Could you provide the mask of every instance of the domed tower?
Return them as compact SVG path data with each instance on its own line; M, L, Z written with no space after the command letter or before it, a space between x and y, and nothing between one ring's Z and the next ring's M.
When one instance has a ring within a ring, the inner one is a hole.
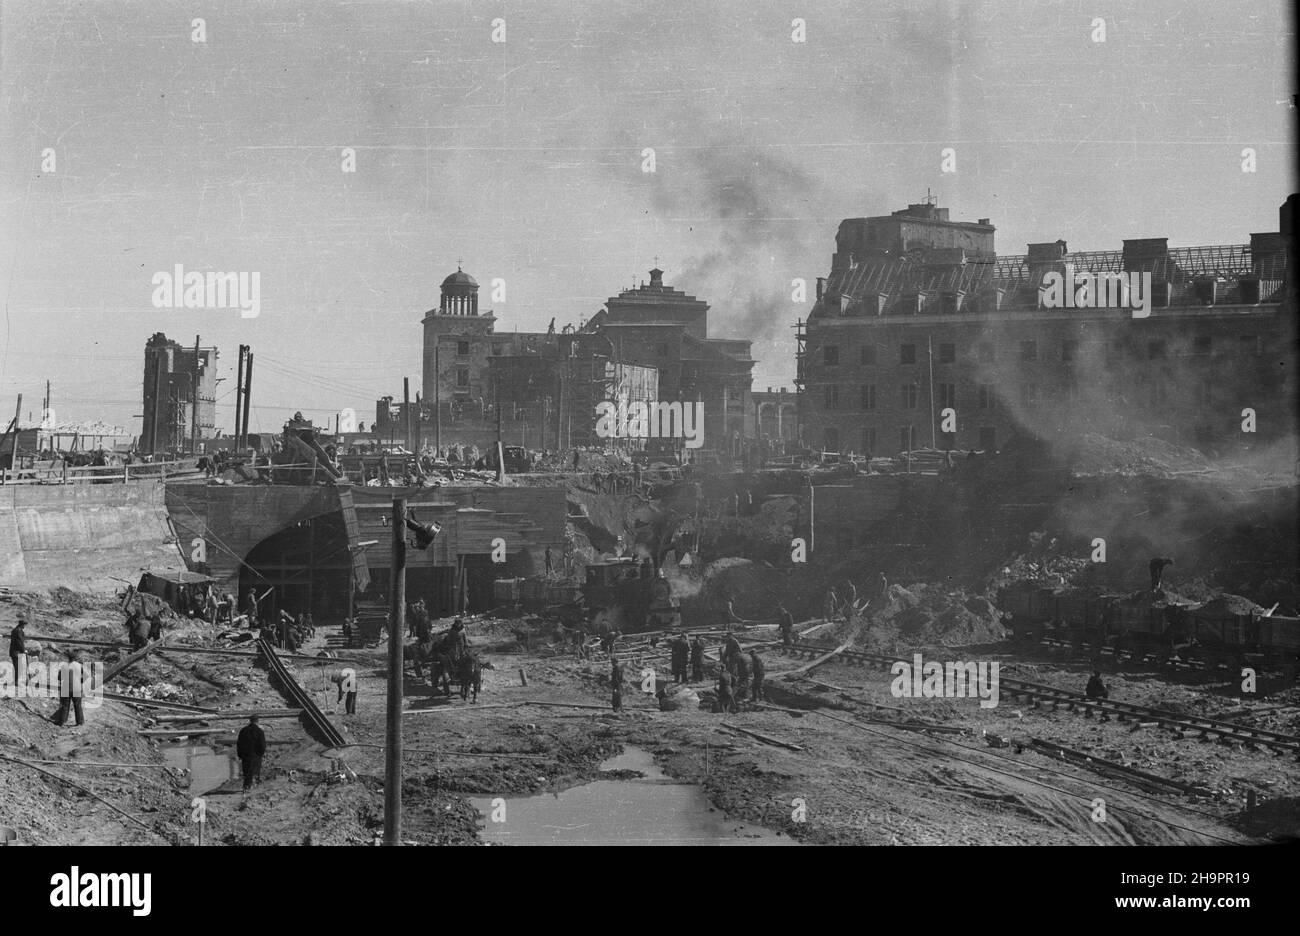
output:
M478 284L474 278L464 272L458 265L458 270L444 279L441 286L441 301L439 315L461 315L478 316Z
M490 310L480 316L478 305L479 286L475 278L464 272L458 264L457 270L442 281L440 305L426 313L423 319L423 399L429 403L439 399L444 403L453 399L482 394L481 384L490 345L488 338L493 333L495 319Z

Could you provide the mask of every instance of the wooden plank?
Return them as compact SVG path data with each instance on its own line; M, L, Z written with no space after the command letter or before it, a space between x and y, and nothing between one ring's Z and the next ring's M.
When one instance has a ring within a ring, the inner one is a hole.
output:
M190 705L183 703L161 700L143 699L124 694L112 693L105 691L101 696L107 700L138 705L147 708L160 708L204 714L214 714L219 710L203 707Z
M161 715L156 717L155 721L162 723L191 722L198 721L246 719L255 715L260 718L295 718L304 714L303 709L269 709L265 710L231 711L208 713L197 713L185 715Z
M797 752L805 751L803 747L776 739L751 730L742 728L728 723L723 723L722 727L731 731L748 736L765 743Z
M148 643L145 647L127 656L105 672L102 678L102 683L106 684L123 671L155 651L163 648L168 638L164 637L160 640Z
M837 648L819 657L813 661L799 668L779 674L780 678L788 680L810 671L814 668L821 665L838 654L851 647L855 639L851 637Z
M174 737L196 735L204 735L228 733L234 732L234 728L198 728L196 729L145 729L137 731L137 735L149 737Z

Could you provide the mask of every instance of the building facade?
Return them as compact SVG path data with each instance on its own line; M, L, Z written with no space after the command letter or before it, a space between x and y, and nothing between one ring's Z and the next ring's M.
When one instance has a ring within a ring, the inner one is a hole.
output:
M197 411L197 432L200 443L216 435L216 348L186 347L158 332L146 343L143 382L143 422L139 450L147 454L190 450L196 407Z
M888 216L842 223L830 275L818 281L816 304L798 330L797 381L803 442L815 448L889 456L917 448L997 450L1015 433L1064 440L1090 432L1123 439L1144 436L1214 448L1263 442L1288 434L1294 426L1296 313L1287 257L1289 222L1285 205L1279 233L1253 234L1249 245L1171 249L1164 238L1125 240L1122 250L1071 254L1065 241L1030 245L1026 255L997 259L987 218L973 225L947 221L947 212L925 203ZM1149 314L1125 307L1049 308L1044 288L1049 274L1150 274ZM1242 432L1248 410L1254 417L1254 430Z
M753 362L748 341L708 337L708 303L663 284L663 270L650 270L650 282L616 295L589 321L544 332L496 333L493 312L479 312L477 281L460 270L443 280L441 304L423 317L423 395L420 401L420 431L426 443L436 430L445 443L494 440L498 405L504 442L540 448L606 444L595 435L598 402L702 402L704 406L704 448L726 454L739 454L742 440L753 437L757 421L750 396ZM379 401L377 431L384 435L392 401Z

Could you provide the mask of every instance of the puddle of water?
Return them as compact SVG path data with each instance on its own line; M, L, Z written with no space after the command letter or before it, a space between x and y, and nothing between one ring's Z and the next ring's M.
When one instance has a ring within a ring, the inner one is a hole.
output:
M190 793L196 795L208 793L220 787L230 780L240 778L240 768L236 758L228 754L218 753L214 748L201 744L179 743L163 747L164 761L168 766L190 770Z
M480 838L487 843L520 845L793 845L797 842L765 828L727 819L721 812L712 810L703 791L696 785L675 783L662 772L648 751L627 747L624 753L599 765L602 771L631 770L644 774L642 779L597 781L552 794L505 800L505 822L492 822L493 798L479 797L470 799L483 816Z

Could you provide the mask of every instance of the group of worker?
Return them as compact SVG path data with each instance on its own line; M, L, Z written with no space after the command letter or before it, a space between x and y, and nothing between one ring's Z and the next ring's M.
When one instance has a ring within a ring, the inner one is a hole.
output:
M66 664L58 671L59 699L59 708L51 720L56 726L63 726L70 712L74 713L76 726L81 726L85 724L83 699L90 691L89 675L71 650L66 655ZM25 618L19 618L9 636L9 656L13 674L13 684L16 696L23 694L28 684L27 622Z
M765 663L756 649L745 653L734 635L729 635L723 645L717 687L717 705L714 711L726 713L738 711L739 703L747 701L762 702L766 696L764 687L766 671ZM689 642L684 632L678 631L669 643L671 672L674 685L704 682L704 665L707 646L701 635L697 635ZM612 706L614 711L622 711L625 670L622 662L611 652L611 674ZM661 707L668 706L666 691L656 687Z

